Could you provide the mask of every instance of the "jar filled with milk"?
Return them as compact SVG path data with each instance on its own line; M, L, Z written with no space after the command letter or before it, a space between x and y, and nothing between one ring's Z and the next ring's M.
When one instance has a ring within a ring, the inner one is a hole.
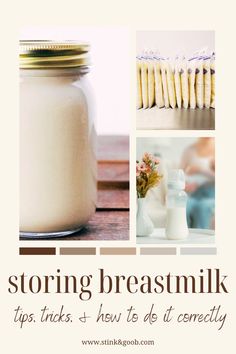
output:
M89 45L85 43L74 41L57 42L53 41L20 41L20 48L20 172L20 234L25 237L53 237L69 235L85 226L95 211L96 197L96 171L94 109L93 97L87 77L90 65L89 52Z
M184 191L185 187L185 176L183 170L177 169L179 170L171 170L168 175L168 182L167 205L167 209L166 232L166 238L172 240L180 240L185 239L188 235L188 229L186 215L187 193Z

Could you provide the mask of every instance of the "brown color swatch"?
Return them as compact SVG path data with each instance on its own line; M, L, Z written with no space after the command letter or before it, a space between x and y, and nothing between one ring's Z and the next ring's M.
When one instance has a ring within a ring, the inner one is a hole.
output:
M96 248L87 248L83 247L79 248L71 248L67 247L69 248L60 248L60 255L96 255Z
M136 255L136 248L129 248L121 247L118 247L114 248L100 248L100 254L103 255Z
M56 253L56 248L40 247L20 247L19 250L19 255L55 255Z

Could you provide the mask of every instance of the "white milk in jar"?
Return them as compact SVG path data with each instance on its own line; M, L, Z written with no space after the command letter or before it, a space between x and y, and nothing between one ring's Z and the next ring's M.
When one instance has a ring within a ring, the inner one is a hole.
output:
M25 237L39 237L62 236L72 233L82 228L89 220L95 211L96 197L96 171L95 142L95 129L93 119L93 102L87 77L89 63L88 52L90 47L86 44L70 41L61 43L49 41L21 41L20 46L20 234Z

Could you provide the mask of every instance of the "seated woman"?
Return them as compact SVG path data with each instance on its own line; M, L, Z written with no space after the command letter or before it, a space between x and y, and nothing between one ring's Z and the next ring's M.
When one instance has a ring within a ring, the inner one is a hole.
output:
M186 176L186 190L189 195L187 206L187 219L189 228L208 229L212 228L215 203L215 147L214 138L207 137L197 139L197 142L187 148L184 152L181 165L185 172Z

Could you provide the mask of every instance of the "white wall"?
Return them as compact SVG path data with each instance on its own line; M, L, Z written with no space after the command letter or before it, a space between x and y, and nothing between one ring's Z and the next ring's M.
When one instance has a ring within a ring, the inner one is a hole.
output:
M28 39L79 40L85 41L91 43L91 53L92 65L90 79L94 89L96 99L97 121L97 130L99 134L125 135L129 134L129 126L130 118L129 114L130 106L130 94L131 90L130 83L130 70L129 66L130 60L129 52L130 48L129 41L129 34L126 29L115 27L101 27L95 28L91 27L87 28L83 27L54 27L26 27L21 29L20 35L20 39Z
M215 51L215 44L214 31L137 31L137 41L136 46L137 54L139 54L145 49L159 50L159 51L163 56L167 56L174 57L178 54L182 55L191 56L195 52L199 50L204 47L208 47L209 51Z
M179 167L181 160L183 152L187 146L191 145L195 142L197 138L186 138L180 137L182 138L137 138L137 142L136 147L137 147L136 160L140 160L143 154L147 152L154 154L162 159L166 166L166 167L170 166L171 168L175 167Z

